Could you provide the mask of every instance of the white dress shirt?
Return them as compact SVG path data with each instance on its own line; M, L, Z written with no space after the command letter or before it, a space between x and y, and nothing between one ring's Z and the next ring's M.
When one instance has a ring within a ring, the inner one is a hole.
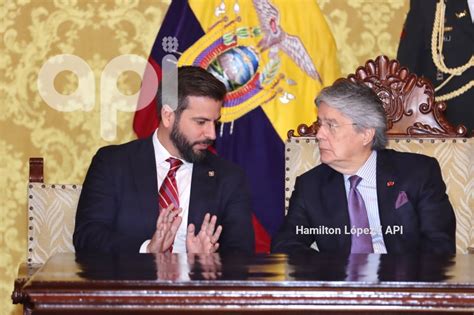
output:
M468 7L469 9L472 22L474 23L474 0L468 0Z
M182 210L180 217L182 217L182 221L177 232L173 246L173 253L186 253L186 240L189 208L192 176L193 168L193 164L180 159L183 163L178 170L176 174L176 180L178 188L179 198L179 203ZM165 160L171 157L178 158L171 155L159 141L157 135L157 128L153 135L153 143L157 174L157 186L159 190L170 168L170 163ZM140 249L140 253L147 253L146 249L150 241L149 239L142 244ZM158 210L158 197L157 199L157 212Z
M360 169L354 174L362 178L357 187L364 201L366 207L370 229L376 233L371 234L374 251L374 253L387 253L387 252L383 238L379 213L377 194L377 183L376 179L377 177L376 170L377 152L373 150L368 159ZM344 181L346 192L346 197L348 198L350 187L349 177L353 175L344 175Z

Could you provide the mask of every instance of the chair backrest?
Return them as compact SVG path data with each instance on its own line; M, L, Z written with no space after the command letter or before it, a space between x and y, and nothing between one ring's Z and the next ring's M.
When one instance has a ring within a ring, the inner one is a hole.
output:
M72 243L72 236L74 228L76 209L82 186L73 184L44 184L43 162L43 158L30 158L30 172L28 188L28 243L27 262L30 264L43 264L53 253L66 252L74 252L74 247Z
M397 60L389 60L384 56L379 56L375 61L369 60L364 67L359 67L354 74L348 75L347 80L363 82L373 89L384 103L385 111L387 115L389 142L388 147L398 151L419 153L434 157L439 161L442 172L443 178L447 186L447 193L454 208L457 220L456 243L458 252L466 253L469 247L474 247L474 164L471 159L474 155L474 138L465 138L466 128L462 125L454 127L444 117L445 104L435 102L433 88L430 82L411 73L407 68L401 67ZM296 177L321 163L316 139L317 127L316 123L299 125L296 131L291 129L288 133L288 140L285 145L286 164L285 169L285 206L287 210Z
M444 113L447 105L443 102L436 102L434 98L434 90L432 84L424 78L410 72L406 67L402 67L397 60L390 60L385 56L380 56L373 60L368 60L364 66L358 67L354 74L348 75L347 79L356 82L362 82L374 90L382 101L387 116L388 132L389 137L412 137L443 138L464 137L468 131L464 125L453 126L446 119ZM298 126L296 132L301 136L315 136L317 129L315 122L309 125L303 124ZM295 132L291 129L288 133L288 138L294 137Z
M456 240L457 252L466 253L469 247L474 247L474 165L471 160L474 155L474 138L454 139L442 139L436 138L426 139L417 139L395 138L389 140L388 148L394 149L398 151L419 153L434 157L438 160L447 189L447 193L456 215L457 221ZM292 137L285 144L286 163L285 168L285 206L287 210L296 177L309 170L320 163L320 157L316 137Z

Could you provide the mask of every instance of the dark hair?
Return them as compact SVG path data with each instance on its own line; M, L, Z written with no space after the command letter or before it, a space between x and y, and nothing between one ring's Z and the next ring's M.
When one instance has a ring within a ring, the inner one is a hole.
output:
M347 79L339 79L332 85L321 90L315 101L317 106L323 102L330 107L337 110L350 119L356 124L354 127L357 131L361 131L370 128L375 128L375 133L372 145L372 150L379 150L385 148L387 144L386 128L387 130L386 116L382 101L372 89L362 82L353 82Z
M167 104L174 108L175 108L176 117L180 117L181 113L188 107L188 96L205 96L217 101L223 101L226 93L226 88L224 84L207 71L205 69L195 66L183 66L178 68L177 90L178 104L172 104L173 101L171 97L165 94L163 96L162 84L159 85L156 101L157 103L157 110L158 118L161 119L161 111L163 104Z

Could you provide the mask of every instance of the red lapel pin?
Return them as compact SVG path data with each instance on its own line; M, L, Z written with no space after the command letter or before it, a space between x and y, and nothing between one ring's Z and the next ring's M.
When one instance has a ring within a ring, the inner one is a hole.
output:
M391 187L394 186L395 182L393 181L387 181L387 185L386 183L387 187Z

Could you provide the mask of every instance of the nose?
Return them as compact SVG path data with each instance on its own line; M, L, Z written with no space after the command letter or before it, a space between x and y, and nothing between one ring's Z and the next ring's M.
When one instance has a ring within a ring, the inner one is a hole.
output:
M214 123L208 123L210 124L206 124L205 132L205 136L207 139L214 140L216 139L216 128Z
M325 132L322 127L321 125L320 125L316 134L316 139L319 141L325 137L325 133L324 135Z

